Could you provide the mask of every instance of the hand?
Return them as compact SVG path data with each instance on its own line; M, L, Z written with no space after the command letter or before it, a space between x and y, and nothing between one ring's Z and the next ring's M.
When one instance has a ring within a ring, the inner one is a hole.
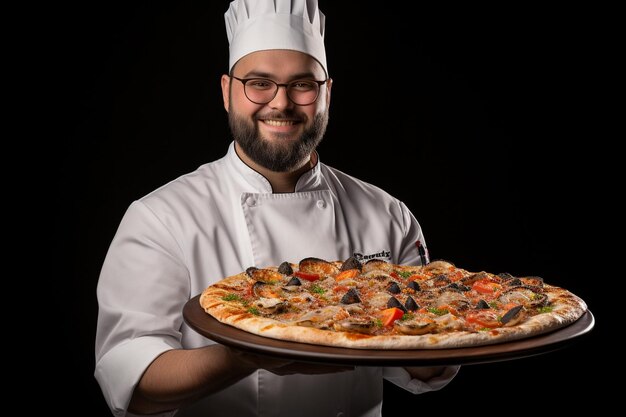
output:
M353 366L339 365L324 365L307 362L279 358L252 353L233 348L229 348L234 361L237 361L237 365L257 369L263 369L280 376L296 374L306 374L310 375L334 373L349 371L355 370Z

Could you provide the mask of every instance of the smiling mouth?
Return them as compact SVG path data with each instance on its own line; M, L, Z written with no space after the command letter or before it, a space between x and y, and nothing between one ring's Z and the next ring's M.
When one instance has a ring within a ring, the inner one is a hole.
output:
M279 127L284 126L289 126L294 125L297 123L295 121L291 120L263 120L263 122L267 124L267 125Z

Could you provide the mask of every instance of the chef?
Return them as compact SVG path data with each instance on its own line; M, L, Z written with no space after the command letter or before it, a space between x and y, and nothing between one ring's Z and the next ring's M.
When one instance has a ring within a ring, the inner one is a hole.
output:
M324 17L315 0L234 0L225 14L229 48L229 74L221 77L224 105L234 140L226 144L224 156L170 182L130 204L111 243L100 274L97 290L99 308L95 351L96 359L95 376L114 416L154 415L163 416L325 416L380 417L382 408L383 378L416 394L443 388L457 373L458 367L395 368L318 365L275 359L233 349L206 338L186 325L182 313L185 303L214 282L253 266L262 267L312 256L329 260L345 260L351 256L417 265L427 261L426 244L419 223L403 203L381 189L324 164L316 149L326 132L332 83L328 73L324 44Z

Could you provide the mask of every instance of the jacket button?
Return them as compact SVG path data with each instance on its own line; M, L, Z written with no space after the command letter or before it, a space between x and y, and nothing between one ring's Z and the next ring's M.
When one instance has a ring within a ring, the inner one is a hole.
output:
M317 203L317 207L320 208L325 208L326 204L323 200L318 200Z
M256 201L255 198L251 197L248 197L246 200L246 204L251 207L255 206L256 205Z

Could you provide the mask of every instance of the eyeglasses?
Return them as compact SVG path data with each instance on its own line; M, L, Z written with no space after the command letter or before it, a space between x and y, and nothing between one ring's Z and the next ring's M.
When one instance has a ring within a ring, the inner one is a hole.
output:
M309 105L315 102L319 95L320 88L327 80L320 81L316 80L295 80L284 84L277 83L269 79L259 78L254 78L244 79L232 76L235 79L243 83L245 96L252 102L256 104L266 104L272 101L276 95L279 87L285 87L289 99L297 105Z

